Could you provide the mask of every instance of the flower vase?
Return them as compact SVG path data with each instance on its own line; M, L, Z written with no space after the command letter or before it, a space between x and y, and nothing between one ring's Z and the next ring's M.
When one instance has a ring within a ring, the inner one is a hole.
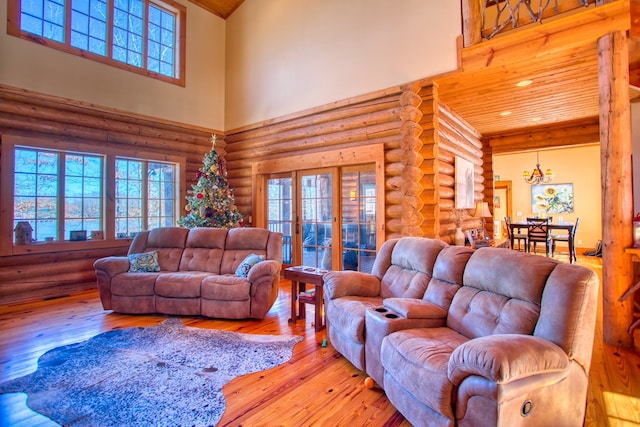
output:
M457 227L455 231L454 238L454 242L456 246L464 246L465 244L465 236L463 232L461 227Z

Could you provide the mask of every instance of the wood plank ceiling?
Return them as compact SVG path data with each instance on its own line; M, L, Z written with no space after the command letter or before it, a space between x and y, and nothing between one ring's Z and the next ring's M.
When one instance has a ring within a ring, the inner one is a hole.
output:
M431 79L438 84L441 99L483 135L492 135L534 127L570 122L578 122L599 117L598 65L597 38L590 33L588 38L574 29L575 22L568 22L568 35L573 30L574 37L562 41L566 44L549 50L550 33L541 32L541 50L545 54L532 56L518 56L515 50L502 55L510 55L509 60L505 60L503 64L480 67L470 71L461 70ZM225 20L242 4L244 0L189 0ZM640 85L640 40L632 37L630 45L630 77L633 84ZM631 100L640 100L640 88L631 86ZM532 80L531 85L524 87L516 87L517 82ZM530 41L525 48L532 50ZM586 29L588 24L580 22ZM510 115L500 115L508 111ZM521 50L521 46L514 47Z
M188 0L193 3L214 14L224 19L226 19L242 4L244 0Z

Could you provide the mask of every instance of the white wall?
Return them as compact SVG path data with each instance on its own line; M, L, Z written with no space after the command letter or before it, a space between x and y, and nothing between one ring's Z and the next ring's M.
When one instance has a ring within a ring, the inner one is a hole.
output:
M549 168L553 170L554 175L552 183L572 183L574 188L574 214L565 213L561 215L564 221L575 221L576 217L581 217L576 236L576 243L578 247L587 248L593 248L602 235L601 204L600 145L587 146L540 151L540 167L544 171ZM501 155L493 155L493 172L503 180L512 180L512 211L510 215L514 220L519 219L516 214L519 210L526 216L532 216L531 186L524 181L522 175L524 170L532 171L536 163L536 152L531 152ZM554 214L554 220L561 214Z
M186 86L182 87L45 47L7 34L7 0L0 0L0 84L11 86L131 112L218 130L224 130L224 75L225 21L185 0L177 0L187 8Z
M226 130L231 130L239 127L400 84L452 70L457 67L456 38L461 34L460 1L423 0L247 0L227 20Z

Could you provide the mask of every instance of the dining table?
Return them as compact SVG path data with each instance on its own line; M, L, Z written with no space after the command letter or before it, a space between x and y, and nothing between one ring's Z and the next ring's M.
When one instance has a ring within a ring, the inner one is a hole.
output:
M548 222L548 228L551 234L551 230L566 230L568 234L568 239L569 253L573 253L574 246L573 235L573 230L576 224L572 222L562 221ZM511 236L510 247L513 248L514 246L514 231L518 231L522 229L527 229L528 225L526 221L518 221L516 222L511 222L509 225L511 229L510 236Z

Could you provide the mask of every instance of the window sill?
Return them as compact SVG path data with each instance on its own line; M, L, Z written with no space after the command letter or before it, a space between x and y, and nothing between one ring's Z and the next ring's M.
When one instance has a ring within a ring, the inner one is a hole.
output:
M12 245L12 255L18 255L63 252L66 251L76 251L93 249L129 247L132 240L131 238L126 238L122 239L98 240L74 241L40 242L34 243L30 245Z

